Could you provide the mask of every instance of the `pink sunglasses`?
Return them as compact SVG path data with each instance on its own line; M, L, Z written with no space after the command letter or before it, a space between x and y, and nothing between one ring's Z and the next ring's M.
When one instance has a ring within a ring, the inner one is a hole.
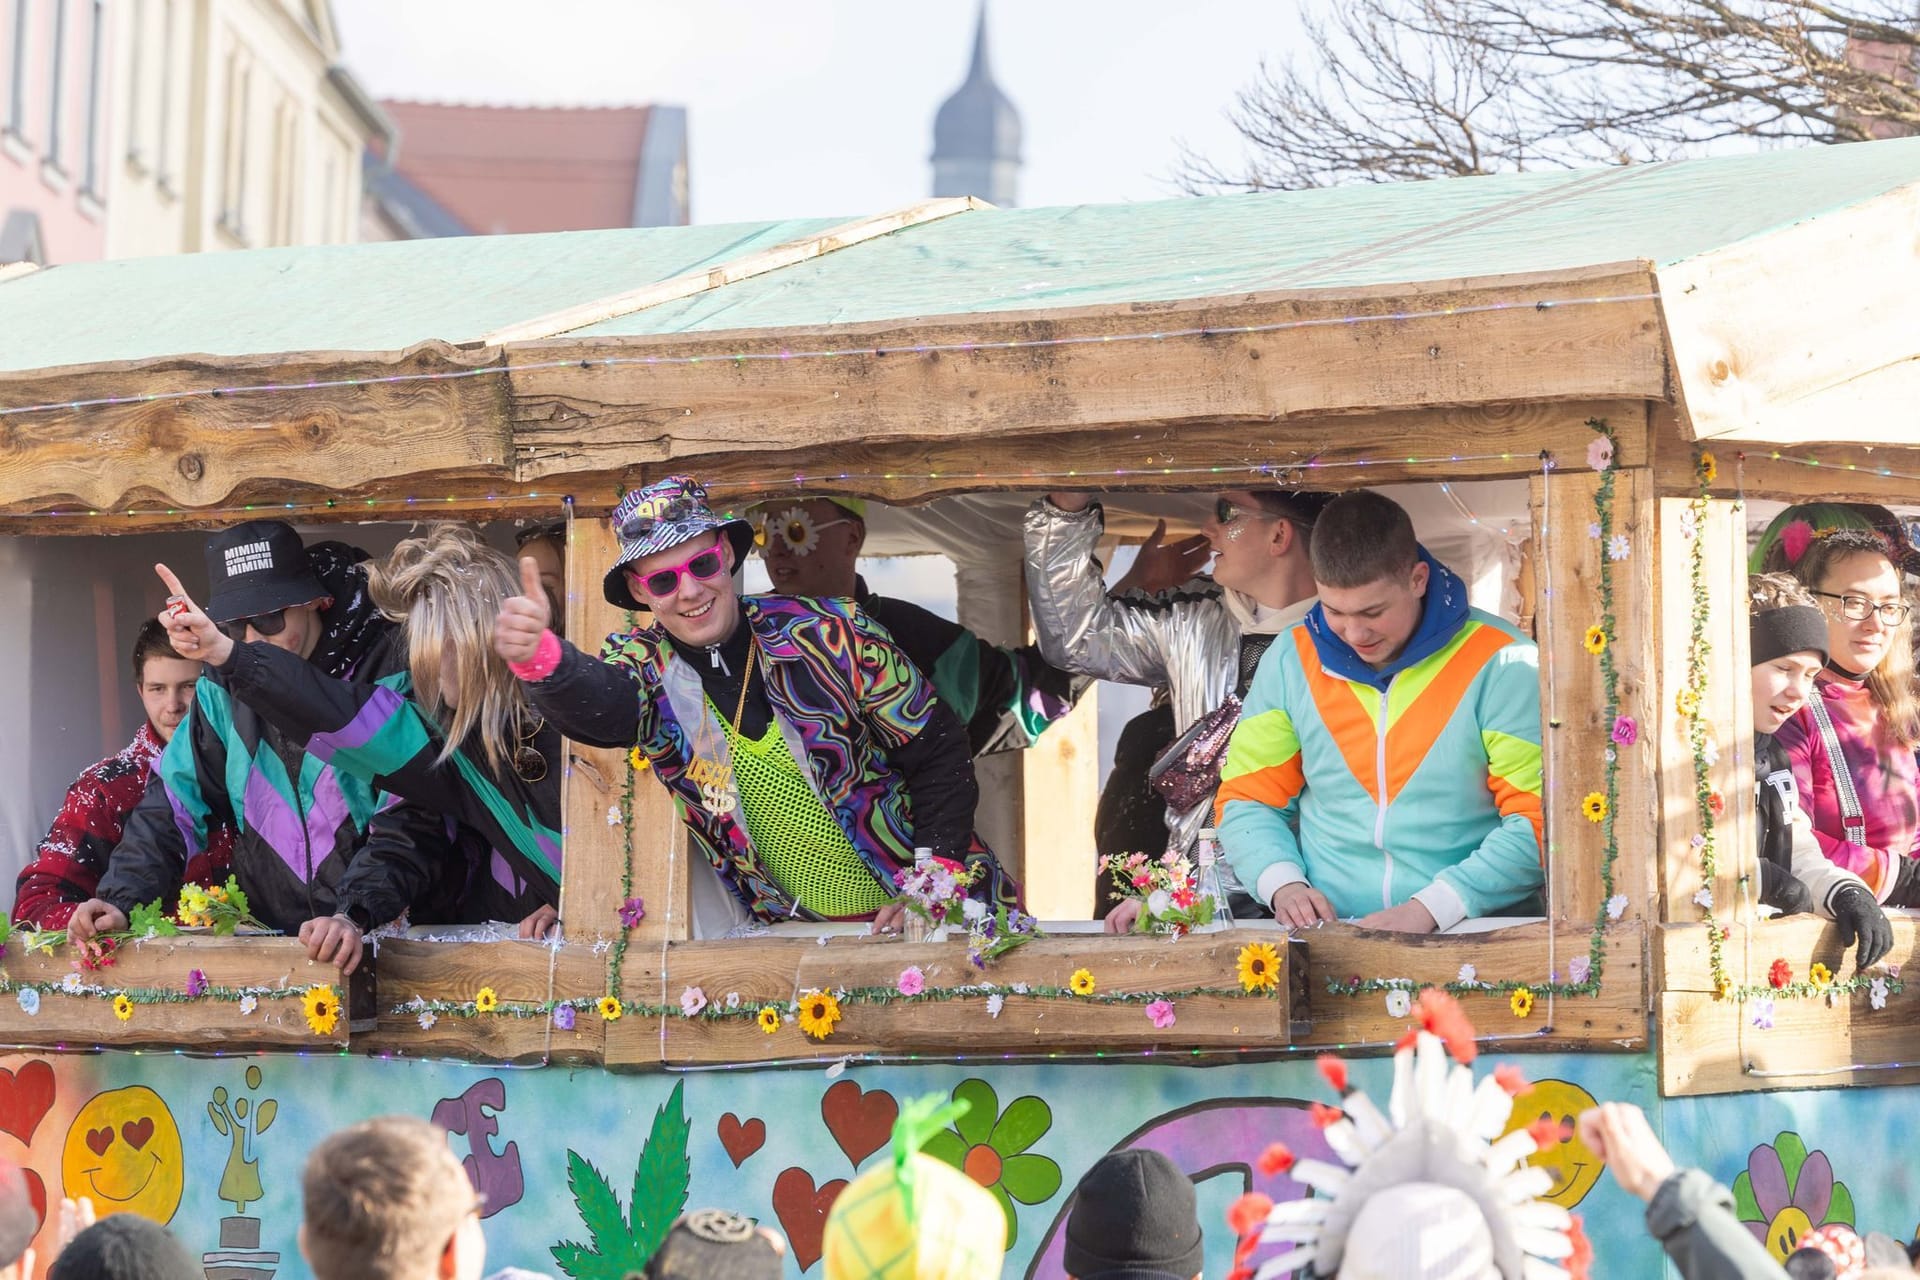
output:
M642 592L656 599L669 598L679 589L683 574L696 580L704 581L712 579L725 571L725 556L721 546L717 545L696 553L681 563L656 570L642 576L630 569L625 572L629 584L638 586Z

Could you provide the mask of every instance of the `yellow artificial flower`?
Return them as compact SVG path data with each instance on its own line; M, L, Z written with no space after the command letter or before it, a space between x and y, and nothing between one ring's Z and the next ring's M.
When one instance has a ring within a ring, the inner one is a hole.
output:
M1814 962L1808 970L1808 980L1817 989L1824 989L1832 983L1833 975L1829 968L1822 963Z
M1680 690L1676 697L1676 708L1682 717L1691 718L1696 714L1699 708L1699 694L1691 686Z
M1702 451L1699 456L1697 466L1700 479L1707 484L1712 484L1717 480L1718 472L1716 459L1711 451Z
M491 986L483 986L476 994L474 1000L476 1011L480 1013L491 1013L498 1008L499 1002L497 994Z
M1529 1017L1536 999L1529 987L1521 986L1512 991L1510 995L1510 1008L1514 1016L1521 1018Z
M1593 655L1599 655L1605 651L1609 642L1609 637L1605 629L1598 625L1591 625L1584 633L1583 644L1587 652Z
M619 1020L622 1016L624 1011L621 1001L613 995L605 995L598 1000L596 1004L597 1010L604 1021L611 1022Z
M782 1020L778 1008L773 1005L766 1005L758 1012L756 1020L759 1027L767 1036L774 1034L780 1029Z
M1075 969L1069 980L1069 988L1075 996L1090 996L1096 988L1096 981L1091 971L1085 968Z
M124 994L115 995L112 1006L114 1014L117 1019L123 1022L130 1021L134 1011L134 1005L130 998Z
M650 768L650 761L642 752L637 744L629 750L628 757L630 768L637 772L643 772Z
M190 884L183 887L179 898L178 918L183 926L191 927L206 926L212 924L210 908L211 900L208 891L200 886Z
M1724 1000L1730 997L1732 989L1732 983L1730 978L1723 974L1716 981L1716 995L1718 999Z
M799 1000L798 1021L803 1032L816 1040L826 1040L833 1032L836 1024L842 1017L836 996L828 992L815 990L807 993Z
M1273 944L1262 941L1249 943L1242 948L1237 959L1237 974L1243 989L1249 992L1277 987L1281 960Z
M310 1031L317 1035L329 1035L335 1030L339 1012L339 1003L332 985L321 984L308 987L302 1000L303 1011Z
M1598 823L1604 821L1609 811L1608 803L1604 794L1599 792L1591 792L1582 800L1582 812L1589 822Z

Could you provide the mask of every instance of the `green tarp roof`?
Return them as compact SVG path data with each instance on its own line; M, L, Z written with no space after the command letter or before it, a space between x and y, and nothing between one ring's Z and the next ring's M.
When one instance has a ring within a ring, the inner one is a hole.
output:
M1920 138L1651 165L1096 206L976 211L951 215L704 293L579 329L574 335L640 335L732 329L811 328L873 320L1162 301L1272 290L1370 286L1561 270L1632 260L1669 264L1920 181ZM395 350L429 339L469 343L495 328L718 264L838 224L824 219L743 225L603 231L256 251L60 266L0 284L0 371L191 353L234 355L310 350Z

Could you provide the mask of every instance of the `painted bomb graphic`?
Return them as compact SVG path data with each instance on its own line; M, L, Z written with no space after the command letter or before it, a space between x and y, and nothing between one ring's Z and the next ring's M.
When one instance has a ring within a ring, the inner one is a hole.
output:
M172 1219L181 1201L184 1182L184 1160L181 1133L166 1103L151 1089L140 1085L103 1092L90 1099L75 1117L67 1135L62 1156L63 1194L70 1198L91 1197L101 1217L116 1212L132 1212L164 1224Z

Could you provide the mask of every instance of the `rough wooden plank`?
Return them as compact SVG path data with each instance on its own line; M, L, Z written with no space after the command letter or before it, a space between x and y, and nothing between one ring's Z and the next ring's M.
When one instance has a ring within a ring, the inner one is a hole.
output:
M566 828L562 915L569 938L610 939L620 933L621 873L627 855L625 826L608 820L618 809L630 770L628 751L601 749L570 741L563 800ZM634 778L632 894L643 899L647 915L627 935L635 946L690 936L686 835L669 794L649 772ZM606 568L618 557L617 540L607 519L583 517L571 523L567 559L567 636L587 653L597 653L602 637L630 626L625 612L606 601L601 587Z
M708 942L674 942L668 947L664 972L660 947L631 947L624 967L622 993L627 1001L652 1004L675 1004L686 988L699 987L708 999L723 1002L736 995L743 1007L756 1008L772 1003L784 1009L800 992L795 978L808 953L819 948L813 939L780 937ZM677 1062L758 1061L788 1056L792 1047L783 1036L767 1037L750 1022L633 1016L610 1026L607 1033L606 1061L609 1066L646 1066L663 1061ZM850 1036L834 1040L832 1056L868 1050ZM770 1042L782 1040L780 1052Z
M1661 1091L1667 1097L1768 1090L1920 1084L1920 1023L1915 1023L1909 996L1895 997L1884 1010L1874 1011L1864 994L1831 1006L1820 1000L1777 1001L1769 1031L1752 1026L1752 1007L1697 992L1668 991L1658 1001Z
M968 196L930 199L836 225L820 233L776 245L708 269L677 276L622 293L572 306L537 318L504 326L484 335L481 343L493 345L547 338L804 262L873 238L976 209L992 209L989 203Z
M1920 448L1891 445L1846 445L1821 439L1779 446L1725 442L1713 446L1721 468L1714 490L1717 496L1773 499L1781 501L1852 501L1908 505L1920 487ZM1693 491L1692 443L1685 439L1678 412L1671 406L1654 406L1654 449L1661 496L1683 496Z
M0 508L19 511L69 506L114 511L130 507L193 508L278 500L289 487L306 486L335 491L403 479L409 496L419 496L428 477L465 474L498 484L511 477L505 376L435 377L484 367L488 360L429 342L388 360L359 354L305 353L270 359L222 360L195 358L37 374L0 374L0 404L62 406L0 419ZM177 391L269 385L302 387L296 390L163 398ZM64 407L75 401L130 396L133 402ZM303 383L359 382L352 386L303 387Z
M1564 980L1570 959L1588 954L1591 933L1570 922L1556 929L1551 960L1545 923L1531 924L1488 933L1418 938L1359 930L1347 925L1327 925L1304 933L1312 957L1310 995L1311 1034L1297 1043L1386 1052L1407 1028L1407 1020L1389 1017L1383 992L1354 996L1327 992L1326 983L1356 977L1409 980L1420 985L1455 981L1462 964L1473 963L1480 982L1539 979L1556 969ZM1540 998L1528 1019L1514 1017L1506 993L1468 993L1459 998L1482 1037L1500 1037L1501 1051L1563 1049L1642 1049L1647 1038L1646 925L1637 919L1611 924L1606 934L1601 994L1591 997Z
M349 1019L343 1013L331 1035L317 1036L309 1030L298 998L261 998L254 1014L243 1014L237 1001L204 998L164 1004L136 1003L132 1018L124 1023L115 1018L110 998L43 993L38 1014L28 1018L8 996L3 1039L12 1044L82 1047L159 1044L234 1047L340 1047L348 1043ZM165 989L184 993L191 970L200 970L212 988L304 989L315 984L331 984L342 1000L351 1000L350 986L335 967L311 962L299 941L277 937L227 938L183 935L123 945L108 968L82 975L86 983L110 989ZM73 972L71 951L27 954L16 940L0 963L0 976L12 982L60 982Z
M1069 714L1048 726L1037 742L1020 754L1025 805L1023 850L1027 853L1022 870L1026 909L1044 919L1084 919L1092 916L1096 857L1092 822L1098 804L1100 755L1098 703L1099 685L1089 687Z
M1833 921L1804 914L1790 917L1731 922L1726 950L1728 975L1736 985L1765 986L1774 959L1786 959L1795 975L1803 977L1815 961L1825 964L1836 977L1843 980L1855 976L1854 949L1843 946ZM1656 945L1663 962L1663 990L1713 993L1705 925L1695 923L1665 925L1656 932ZM1890 911L1894 942L1891 950L1874 969L1902 969L1920 965L1920 921L1909 912Z
M1658 848L1664 861L1662 919L1678 923L1701 918L1693 899L1701 888L1710 888L1716 917L1724 924L1746 916L1750 909L1739 891L1739 874L1753 872L1757 837L1754 827L1748 625L1744 598L1746 539L1743 513L1735 503L1712 499L1691 540L1682 531L1688 500L1664 497L1659 503L1660 645L1659 689L1654 718L1641 728L1658 742L1660 827ZM1693 753L1677 700L1685 684L1694 605L1689 560L1696 538L1704 553L1704 584L1709 601L1705 635L1709 650L1707 687L1701 714L1720 755L1708 775L1724 806L1715 826L1717 874L1710 884L1703 878L1700 856L1690 842L1701 830L1696 801Z
M1672 346L1675 381L1691 437L1803 443L1834 438L1860 443L1920 444L1911 409L1920 395L1920 247L1911 230L1920 221L1920 183L1658 269L1661 305Z
M1629 912L1637 914L1651 901L1649 850L1658 836L1653 803L1653 743L1645 738L1628 748L1613 744L1600 660L1584 649L1584 633L1600 619L1600 572L1607 549L1588 530L1596 518L1595 496L1602 479L1580 459L1545 481L1537 477L1529 483L1535 547L1553 560L1533 576L1539 597L1534 614L1542 649L1543 708L1552 912L1556 919L1576 923L1593 921L1605 896L1601 872L1605 846L1603 827L1584 818L1581 804L1588 793L1605 791L1605 760L1611 750L1620 756L1614 820L1617 852L1613 891L1627 895ZM1615 630L1610 650L1619 676L1620 712L1648 725L1658 713L1651 700L1656 634L1652 578L1655 556L1650 473L1638 468L1618 471L1614 478L1614 532L1629 538L1634 553L1624 560L1607 562L1614 582ZM1644 414L1623 433L1644 436Z
M885 322L821 331L765 331L534 343L510 352L520 478L747 452L917 439L955 442L1132 423L1146 429L1209 422L1258 423L1331 414L1550 400L1658 398L1667 394L1663 343L1651 302L1551 306L1598 294L1637 296L1649 287L1643 272L1600 281L1538 287L1537 307L1510 308L1511 290L1500 286L1421 295L1283 295L1230 304L1207 300L1144 310L1108 308L970 316L924 323ZM831 358L786 358L786 353L827 349L848 352Z
M420 1027L417 1013L400 1008L412 999L471 1001L482 987L492 987L502 1002L544 1002L555 998L598 997L605 985L605 953L579 941L555 948L531 942L438 942L404 939L383 939L375 962L378 1022L374 1031L355 1037L354 1047L372 1052L485 1061L535 1061L547 1058L598 1061L604 1049L603 1023L594 1015L582 1012L572 1033L555 1030L547 1017L478 1016L466 1017L439 1016L430 1028Z

